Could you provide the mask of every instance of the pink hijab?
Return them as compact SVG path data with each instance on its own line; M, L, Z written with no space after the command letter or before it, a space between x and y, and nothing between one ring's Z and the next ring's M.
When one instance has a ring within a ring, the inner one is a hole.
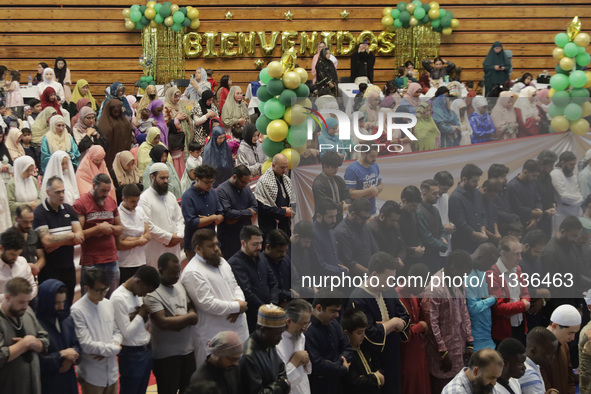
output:
M93 180L96 175L103 173L110 177L110 175L104 160L106 154L102 146L98 145L94 145L87 150L85 155L76 172L76 178L80 196L92 190L93 188ZM116 201L115 187L111 181L112 186L109 195ZM100 159L101 163L97 166L93 160L97 160Z
M416 108L420 103L420 98L413 96L417 93L416 92L421 90L422 88L420 84L415 82L412 82L408 87L407 91L404 95L404 97L412 106Z

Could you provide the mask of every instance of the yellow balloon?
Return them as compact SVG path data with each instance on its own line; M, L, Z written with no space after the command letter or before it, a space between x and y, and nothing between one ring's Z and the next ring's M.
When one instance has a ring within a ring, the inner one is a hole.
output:
M553 118L552 117L551 125L552 129L556 131L557 132L565 132L569 129L570 125L570 124L567 118L563 116L557 116Z
M144 13L144 15L147 19L151 20L155 18L156 14L156 11L152 8L147 8Z
M564 51L564 49L559 47L555 47L553 51L553 56L556 60L560 60L561 59L565 56Z
M585 84L584 88L591 88L591 71L586 71L587 81L586 86Z
M383 16L387 15L391 15L392 9L391 7L387 7L383 9Z
M282 80L285 87L289 89L295 89L300 85L301 81L301 79L298 73L294 71L289 71L283 74Z
M438 19L440 15L439 9L434 9L432 8L428 13L429 18L432 20Z
M299 103L302 107L311 108L312 108L312 104L309 98L306 98L302 100L298 100L298 105ZM305 112L305 109L304 110Z
M148 8L152 8L153 9L156 3L155 1L148 1L146 5Z
M131 10L130 8L127 8L123 9L122 13L123 17L128 18L130 16Z
M187 17L192 20L194 20L198 18L199 17L199 13L198 9L192 8L187 11Z
M198 29L200 25L200 21L199 19L195 19L191 21L190 28L193 29Z
M176 4L174 4L170 6L171 14L173 14L181 9L180 8L177 4Z
M280 153L283 154L287 157L289 164L288 168L290 169L294 169L295 168L299 165L300 161L300 155L295 149L287 148Z
M458 19L454 18L453 17L451 24L451 28L453 29L457 28L460 24L460 21Z
M554 88L550 88L549 92L548 94L549 98L552 98L556 91Z
M157 24L156 21L153 20L151 21L150 22L150 27L155 28L159 27L158 26L158 22Z
M173 25L174 23L173 17L171 16L169 16L164 19L164 24L169 27Z
M442 30L442 34L445 35L451 35L453 31L454 30L450 27L447 27Z
M418 21L414 16L410 18L409 24L412 26L416 26L418 25Z
M410 3L406 5L406 11L410 12L409 13L413 14L413 13L415 9L415 5L412 3Z
M293 126L299 125L304 122L307 118L307 111L301 104L297 104L292 107L287 108L285 112L284 117L287 123Z
M591 116L591 102L587 101L583 103L581 107L582 107L582 117L586 118L587 117Z
M440 6L438 5L440 4L434 1L433 1L429 3L431 9L434 10L439 10Z
M267 65L267 74L273 78L280 78L283 74L283 65L278 61L273 61Z
M580 33L574 38L573 42L579 46L582 47L588 46L591 41L591 37L586 33Z
M261 170L263 174L271 167L272 163L272 158L268 158L263 164L261 168Z
M300 77L300 81L301 83L305 83L308 79L308 74L306 70L304 68L300 67L294 70L299 76Z
M304 153L307 148L307 147L306 143L305 145L298 147L292 147L292 149L293 149L299 153L300 155Z
M569 71L573 69L574 65L575 64L573 59L565 56L560 60L559 64L562 69L566 71Z
M382 18L381 22L384 27L387 27L393 25L394 21L392 17L390 15L386 15Z
M584 135L588 132L590 127L589 122L585 119L581 118L571 123L570 124L570 129L575 135L579 135L580 136Z
M135 28L135 24L134 22L130 20L126 20L125 23L125 28L128 30L133 30Z
M281 119L271 121L267 127L267 137L275 142L279 142L283 141L286 137L289 129L288 125L285 121Z

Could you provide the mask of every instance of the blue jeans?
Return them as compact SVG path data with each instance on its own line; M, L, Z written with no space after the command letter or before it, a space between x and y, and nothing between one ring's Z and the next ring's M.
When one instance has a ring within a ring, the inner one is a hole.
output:
M120 271L119 273L118 261L114 261L116 262L84 266L82 266L81 273L81 296L84 296L85 292L84 287L85 283L84 276L85 272L90 268L94 268L102 270L106 272L109 289L108 293L106 294L106 298L110 298L111 293L119 286Z
M145 346L122 346L122 349L118 356L120 377L120 393L131 394L145 394L149 383L150 374L152 369L152 355L150 345Z

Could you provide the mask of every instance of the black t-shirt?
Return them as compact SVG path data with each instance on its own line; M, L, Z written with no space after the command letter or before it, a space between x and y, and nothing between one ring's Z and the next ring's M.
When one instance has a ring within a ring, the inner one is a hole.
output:
M33 263L33 264L37 262L37 249L43 248L42 244L38 235L34 229L32 229L28 232L23 249L21 255L25 258L28 263Z

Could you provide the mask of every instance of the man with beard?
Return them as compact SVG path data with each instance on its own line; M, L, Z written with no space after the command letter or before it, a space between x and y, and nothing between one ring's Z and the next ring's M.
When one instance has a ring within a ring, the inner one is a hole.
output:
M497 210L494 204L494 200L502 191L502 185L498 179L493 178L485 180L480 188L480 192L482 196L487 224L485 231L491 243L496 244L499 242L502 237L500 231L500 225L497 220Z
M371 204L371 209L369 213L372 215L376 213L376 197L380 194L383 189L382 179L380 175L379 167L376 161L378 154L378 147L372 144L367 152L361 153L361 157L347 167L345 174L345 183L349 189L351 198L356 199L363 197L368 198Z
M284 363L286 368L287 378L291 387L291 394L310 394L310 387L308 376L311 372L312 366L308 352L305 349L305 337L303 334L310 325L311 321L312 307L307 301L300 299L295 299L289 303L285 310L286 314L286 329L282 334L282 339L276 348L278 354Z
M248 328L245 313L248 308L243 292L237 282L229 264L221 255L216 234L212 229L198 229L193 236L192 246L196 254L186 266L181 276L181 281L199 316L199 320L193 331L196 365L201 365L209 353L207 344L219 331L233 331L238 334L242 343L248 339Z
M276 351L276 347L281 340L286 327L286 315L284 310L276 305L269 304L260 306L258 312L256 329L250 336L244 345L244 354L240 359L239 364L242 392L248 394L272 393L281 394L287 394L291 391L287 377L285 365Z
M504 363L503 371L501 375L497 380L497 384L495 385L495 389L498 394L514 394L521 393L521 387L518 379L522 377L526 370L525 362L527 357L526 354L526 348L521 342L514 338L505 338L499 345L496 350L502 356Z
M483 349L473 354L468 363L468 367L464 367L444 388L441 394L493 394L497 380L501 376L503 369L503 360L499 354L493 349Z
M108 174L97 174L93 180L93 189L79 198L74 204L74 209L78 215L79 222L82 227L85 240L82 244L82 254L80 263L82 267L81 294L84 295L84 272L93 267L105 271L109 282L109 291L105 297L109 298L112 293L119 285L120 274L117 260L118 258L115 236L120 236L123 230L117 207L117 203L109 194L112 187L112 182Z
M252 334L256 328L258 309L262 305L270 303L277 305L279 298L279 290L276 278L271 269L267 260L259 258L263 243L263 233L257 226L249 225L242 228L240 234L241 246L241 250L229 259L228 263L232 269L236 281L244 293L245 299L249 306L246 315L249 330Z
M169 174L168 167L163 163L155 163L150 168L151 187L144 191L140 197L140 206L146 215L151 237L146 249L146 256L147 264L156 268L159 256L167 252L173 253L180 259L182 245L184 232L184 219L180 208L174 195L168 191Z
M334 229L336 225L338 212L337 205L334 201L327 199L322 199L315 208L316 212L314 223L314 237L311 244L312 251L318 261L318 273L315 266L307 266L313 270L312 274L329 275L339 275L344 272L348 272L350 270L343 265L339 258L339 250L337 247L337 241L334 233ZM297 261L297 265L305 263Z
M416 212L416 216L418 224L418 230L421 241L425 249L423 257L423 263L427 265L431 272L437 272L441 267L443 259L440 257L440 253L446 252L448 247L448 242L445 236L445 232L439 211L435 208L439 195L439 190L438 183L434 180L430 179L422 182L421 189L422 201Z
M537 158L540 170L540 174L536 183L538 188L542 203L542 209L549 214L542 217L537 227L542 230L549 239L552 235L552 221L556 206L555 201L555 193L550 174L553 169L557 159L557 154L554 152L549 150L545 150L539 153Z
M243 353L243 343L237 333L230 331L222 331L215 336L207 345L210 353L206 360L192 376L190 386L184 394L202 394L203 392L199 388L208 383L217 388L220 394L241 394L240 380L239 361Z
M454 223L456 227L456 231L452 234L452 246L453 250L462 249L472 254L479 244L487 241L488 237L485 231L487 225L483 202L481 193L477 189L480 178L483 172L479 167L474 164L466 164L461 171L461 180L458 185L449 198L449 215L450 221Z
M422 199L420 190L415 185L409 185L404 188L401 193L401 205L402 211L399 221L400 227L404 230L401 235L406 247L406 257L405 261L407 266L406 268L418 263L422 263L425 250L420 235L417 215L417 211L421 203Z
M535 327L527 335L526 353L527 357L525 362L526 370L524 374L519 380L522 394L557 394L557 389L549 388L546 392L546 387L540 369L545 367L551 364L555 356L559 344L555 335L544 327Z
M542 211L542 203L536 182L540 173L538 161L530 159L525 162L520 173L507 184L507 195L510 207L513 213L518 215L523 226L526 231L530 230L536 227L539 221L550 213Z
M556 211L553 222L553 231L556 231L564 218L571 215L576 217L581 216L581 205L584 199L580 191L577 178L574 174L574 169L576 165L576 157L574 153L570 151L566 151L560 154L557 166L550 174L555 192L556 204Z
M387 200L382 206L378 215L368 222L368 226L372 232L374 239L378 245L378 249L391 255L396 259L400 267L404 266L403 261L406 255L405 247L401 235L401 231L399 221L402 211L400 205L396 202L392 200Z
M495 219L499 227L499 232L504 235L506 232L506 227L508 224L519 220L518 216L511 212L510 204L509 204L507 192L507 176L509 169L505 164L493 163L488 170L488 180L494 179L498 180L501 185L501 192L494 198L492 202L495 212Z
M5 284L14 277L22 277L28 281L32 289L31 300L37 296L37 284L31 272L31 268L27 263L24 257L20 256L25 241L23 236L16 229L11 227L0 235L0 250L1 254L0 267L0 301L2 300L4 291Z
M266 238L267 242L263 251L259 253L259 258L262 263L269 266L277 282L278 292L278 305L283 308L294 298L299 297L299 293L294 289L299 286L295 284L302 284L297 275L292 275L292 268L290 258L287 254L290 242L290 238L281 230L277 229L271 231Z
M19 277L6 282L4 299L0 305L0 366L0 387L12 394L41 394L40 367L39 354L46 352L49 342L47 333L39 323L32 310L28 307L32 289L28 281Z
M314 250L311 246L312 241L315 237L313 224L305 220L301 220L294 225L294 230L290 240L286 258L289 262L291 267L292 282L291 286L293 290L297 291L300 297L307 298L314 298L314 290L312 285L303 288L303 276L307 276L318 275L318 260Z
M343 217L343 212L346 211L350 204L351 196L343 178L337 175L338 169L342 164L343 160L341 155L334 151L330 151L323 154L320 159L322 164L322 171L314 180L312 187L315 206L318 206L321 200L328 198L334 201L338 205L337 220L339 224Z
M25 240L21 254L30 265L33 276L37 276L46 264L45 253L44 255L43 246L37 234L33 229L34 213L32 208L29 205L26 204L20 205L16 208L15 227L23 236Z
M548 242L548 239L542 230L537 229L528 232L521 240L523 248L521 266L522 272L532 278L543 272L541 257ZM549 318L545 307L547 302L551 297L550 291L542 286L534 287L530 278L528 288L531 299L531 305L527 315L527 324L529 329L538 326L547 324Z

